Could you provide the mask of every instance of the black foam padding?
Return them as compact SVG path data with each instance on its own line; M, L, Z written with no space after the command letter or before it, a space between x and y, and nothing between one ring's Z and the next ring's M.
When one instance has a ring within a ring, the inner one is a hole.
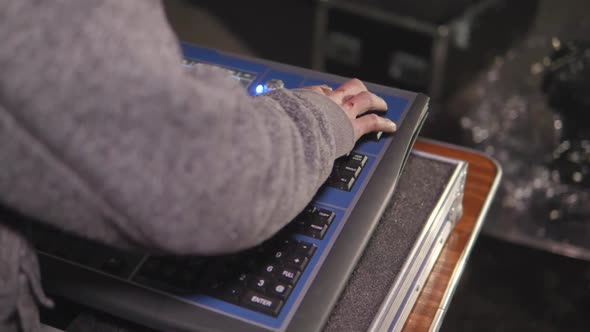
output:
M359 262L329 319L324 331L366 331L371 323L396 278L428 218L439 200L451 177L456 165L416 155L411 155L400 179L396 191Z

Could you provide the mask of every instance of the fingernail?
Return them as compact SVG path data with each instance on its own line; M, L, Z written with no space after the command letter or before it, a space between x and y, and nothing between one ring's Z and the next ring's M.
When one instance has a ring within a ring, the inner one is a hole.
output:
M396 131L397 129L397 128L396 124L392 121L388 119L387 122L388 120L388 127L390 127L391 131Z

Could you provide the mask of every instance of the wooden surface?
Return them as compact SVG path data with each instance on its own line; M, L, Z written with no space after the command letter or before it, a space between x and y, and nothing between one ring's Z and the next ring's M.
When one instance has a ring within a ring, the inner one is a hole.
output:
M463 203L463 215L450 235L419 297L404 326L403 331L428 331L432 325L438 310L442 307L445 293L452 285L452 278L459 278L462 271L461 256L465 259L471 249L469 245L471 236L479 229L478 220L486 200L491 193L494 181L500 171L493 161L480 154L457 147L445 145L435 142L420 140L415 143L415 149L422 151L465 161L469 163Z

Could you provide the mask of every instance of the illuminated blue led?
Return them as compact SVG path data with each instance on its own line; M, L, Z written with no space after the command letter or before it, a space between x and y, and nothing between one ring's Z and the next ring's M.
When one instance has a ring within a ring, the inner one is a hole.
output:
M255 91L256 94L260 94L264 92L264 87L265 89L264 85L260 84L256 86Z

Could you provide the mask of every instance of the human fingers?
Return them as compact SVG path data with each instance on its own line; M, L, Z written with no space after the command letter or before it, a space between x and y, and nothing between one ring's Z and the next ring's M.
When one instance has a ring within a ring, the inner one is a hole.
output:
M348 97L346 96L351 96L356 95L364 91L367 91L367 89L363 82L358 79L354 78L345 82L341 85L335 90L334 89L334 93L340 95L344 98Z
M332 88L327 85L316 85L312 86L307 86L302 88L305 89L313 91L324 95L328 95L329 94L333 91Z
M379 131L392 133L396 131L397 127L394 122L386 118L379 116L375 114L370 114L368 115L362 116L356 119L352 120L352 122L355 134L355 139L359 140L358 139L364 135L373 132L379 132Z
M363 114L368 111L387 111L387 103L380 97L374 94L367 91L363 91L353 96L345 101L342 106L345 111L352 117L356 117Z

